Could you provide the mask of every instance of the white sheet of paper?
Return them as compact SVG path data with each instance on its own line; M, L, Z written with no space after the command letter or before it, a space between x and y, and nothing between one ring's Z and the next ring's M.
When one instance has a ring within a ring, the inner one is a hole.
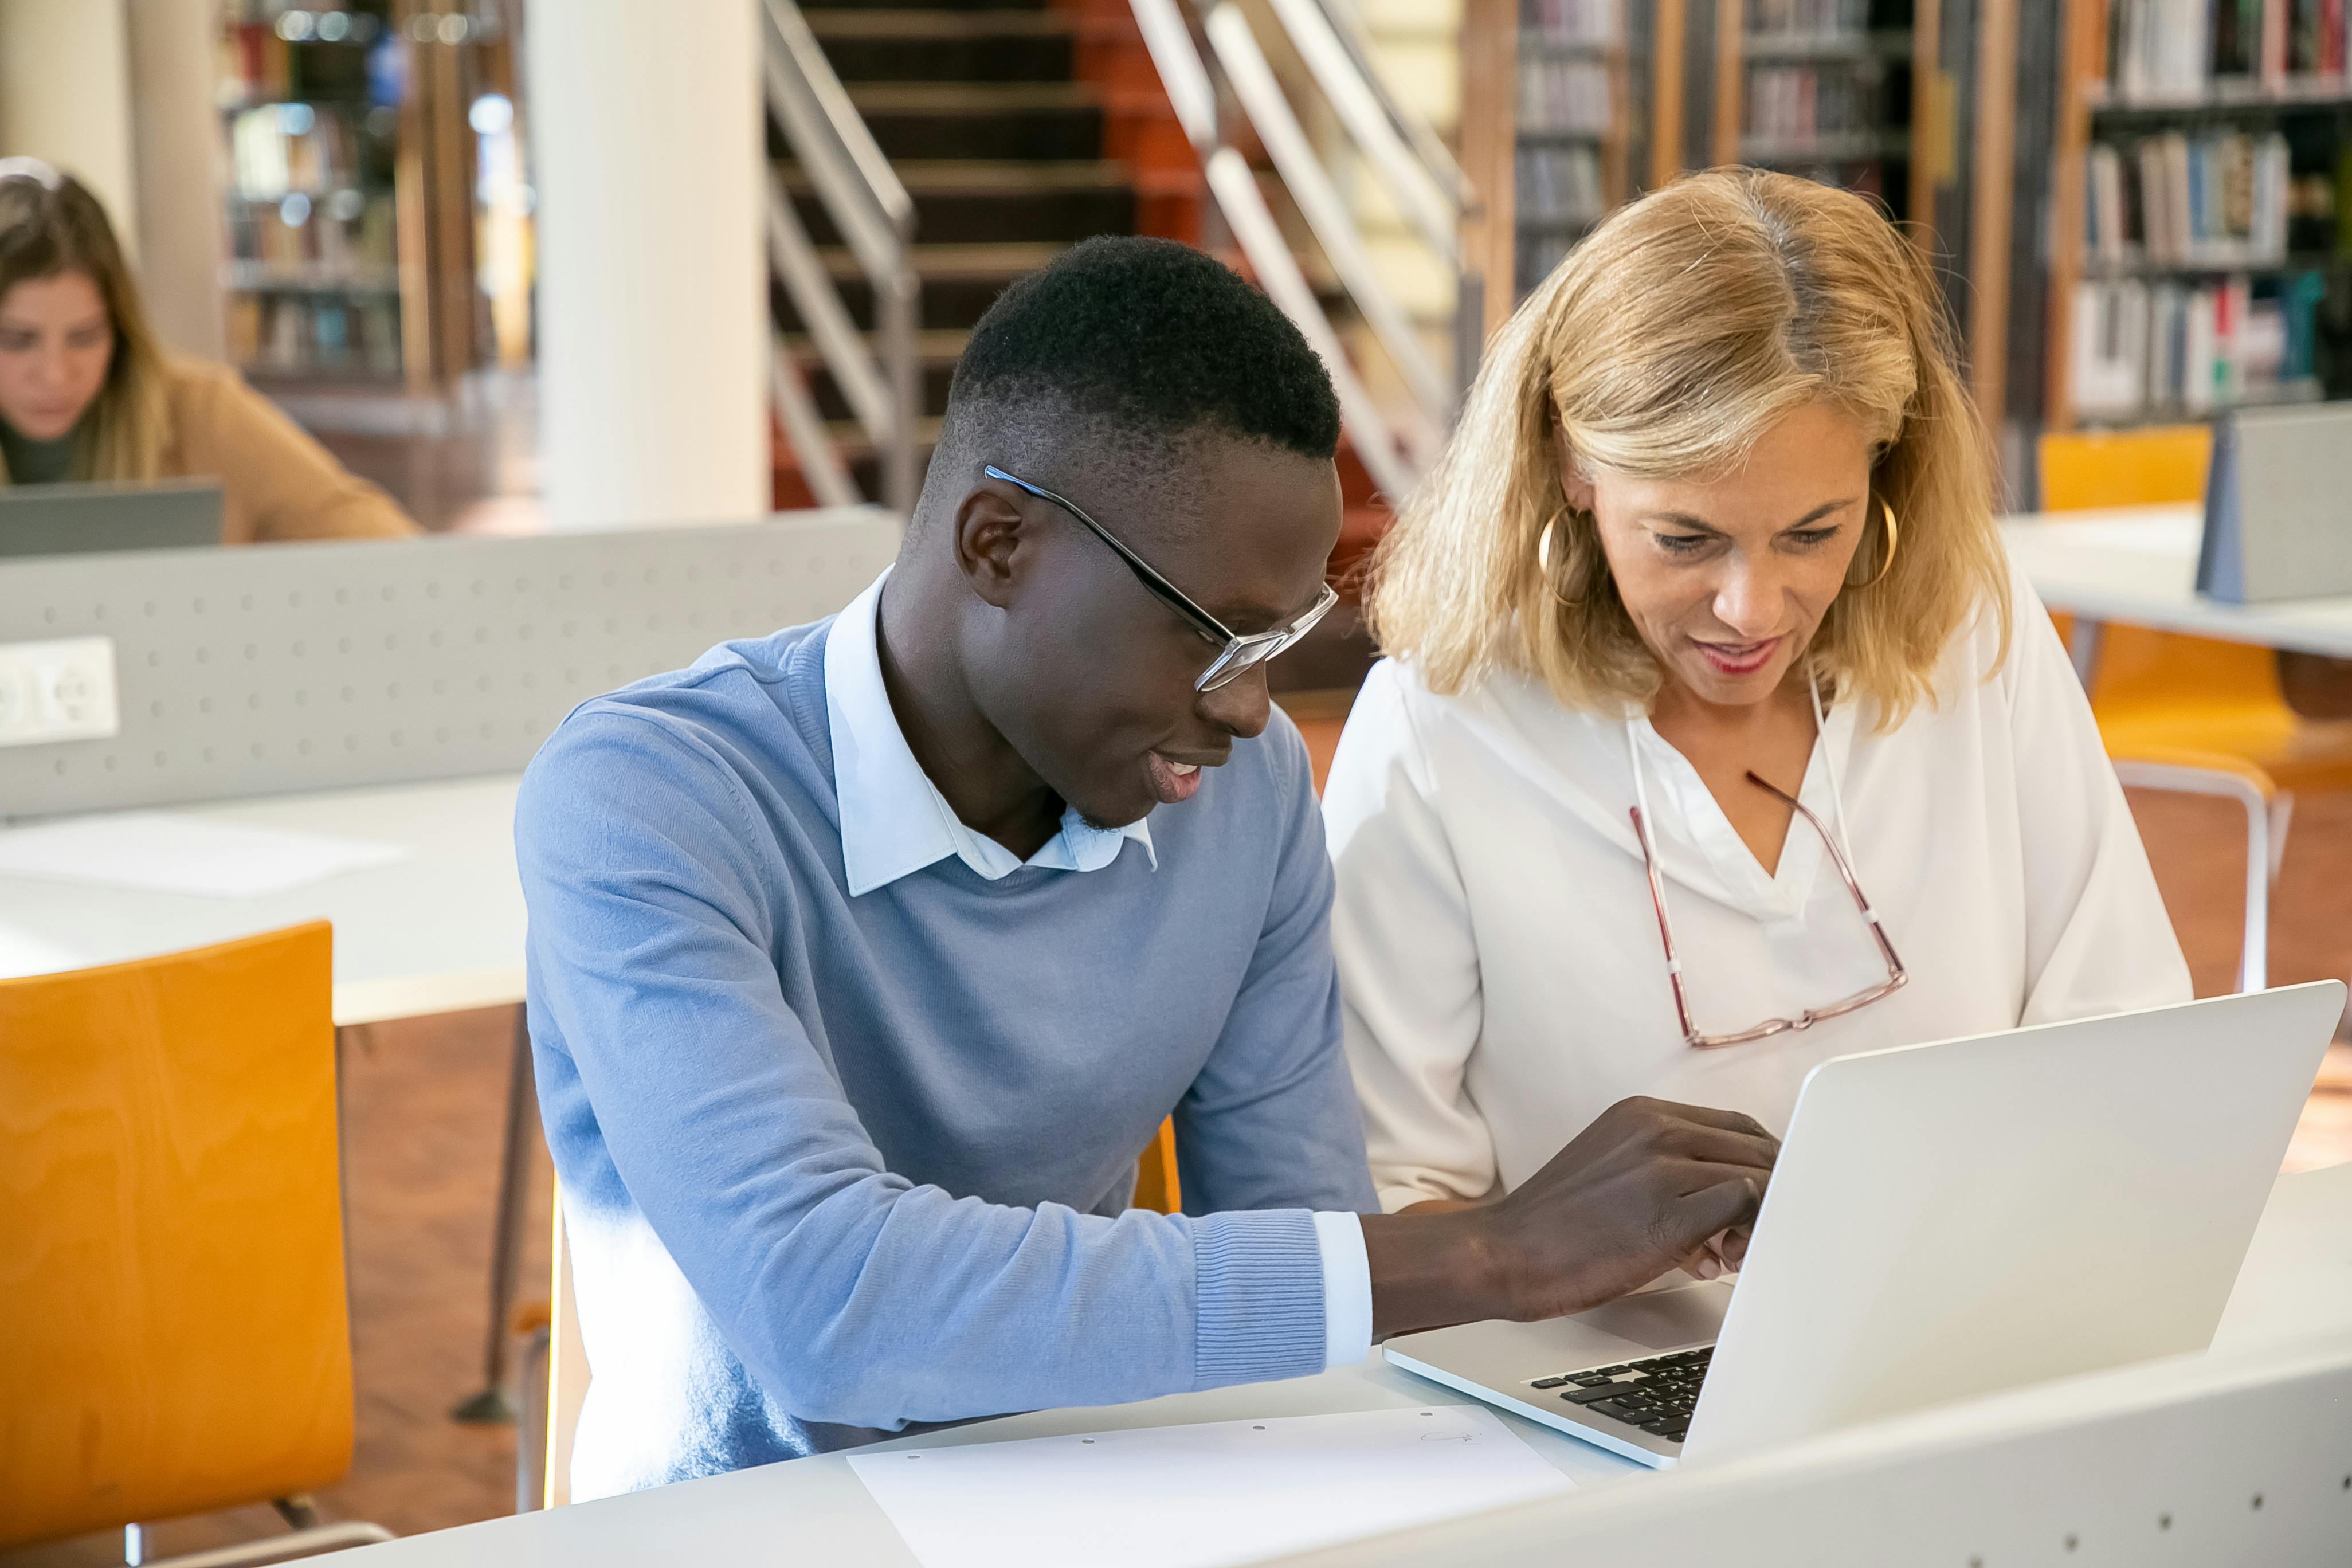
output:
M1221 1568L1557 1494L1573 1485L1482 1406L1439 1406L1193 1425L851 1456L848 1462L925 1568Z
M396 862L414 853L406 847L162 812L138 811L89 816L0 833L0 874L90 882L154 891L225 898L245 898L279 892L340 873Z

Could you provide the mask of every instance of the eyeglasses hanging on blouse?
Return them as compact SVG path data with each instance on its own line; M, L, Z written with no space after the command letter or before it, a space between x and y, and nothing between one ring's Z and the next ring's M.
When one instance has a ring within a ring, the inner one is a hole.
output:
M1737 1032L1710 1035L1699 1033L1692 1019L1656 854L1645 816L1647 801L1637 742L1629 721L1628 739L1637 797L1630 814L1642 852L1666 963L1666 967L1678 1022L1687 1043L1696 1049L1721 1048L1809 1028L1817 1023L1854 1012L1897 991L1908 982L1906 971L1860 886L1846 854L1834 836L1803 803L1749 771L1745 780L1786 804L1821 836L1827 851L1884 961L1887 973L1882 982L1838 1001L1805 1010L1793 1018L1772 1018ZM1826 729L1816 683L1811 693L1818 731ZM1841 829L1843 826L1843 806L1833 774L1831 783Z

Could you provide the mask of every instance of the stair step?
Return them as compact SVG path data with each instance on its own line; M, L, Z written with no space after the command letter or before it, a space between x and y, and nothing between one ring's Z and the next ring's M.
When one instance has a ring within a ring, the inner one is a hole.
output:
M967 328L974 324L1000 292L1015 279L1042 268L1068 247L1058 243L919 245L912 247L912 259L921 283L919 327L936 329ZM860 265L845 248L826 246L820 252L853 320L864 330L873 328L871 288ZM790 332L803 326L781 284L771 281L771 311L777 329Z
M1138 197L1126 165L1104 161L1038 162L1007 161L904 161L893 166L916 205L918 236L927 243L976 243L1014 235L1028 239L1072 242L1097 234L1135 233ZM840 235L799 165L786 163L778 171L813 238L820 245L839 244Z
M885 156L892 160L996 160L1094 161L1102 155L1104 112L1090 90L1076 84L1045 82L912 82L856 84L847 90Z
M808 23L838 77L845 81L1067 81L1073 70L1075 30L1070 21L1056 11L871 9L807 11Z

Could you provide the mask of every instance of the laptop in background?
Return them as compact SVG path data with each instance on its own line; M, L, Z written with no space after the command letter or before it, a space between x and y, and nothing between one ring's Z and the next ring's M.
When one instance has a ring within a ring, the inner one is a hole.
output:
M2347 988L2332 981L1836 1058L1816 1066L1804 1083L1738 1279L1644 1291L1577 1316L1540 1323L1482 1322L1390 1339L1383 1353L1399 1366L1653 1467L1750 1451L1951 1400L2209 1347L2342 1009Z
M0 557L41 556L89 552L197 548L220 544L223 526L223 493L218 484L205 479L138 484L81 483L0 487Z

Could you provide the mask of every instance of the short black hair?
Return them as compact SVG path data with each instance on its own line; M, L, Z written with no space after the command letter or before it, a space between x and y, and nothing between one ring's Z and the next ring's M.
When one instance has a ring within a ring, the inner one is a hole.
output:
M1022 424L1024 413L1051 414L1065 437L1170 446L1202 429L1264 441L1318 460L1334 457L1340 431L1339 405L1328 373L1306 339L1268 297L1210 255L1171 240L1101 236L1083 242L1004 290L977 323L953 375L947 416L950 440L965 426Z

